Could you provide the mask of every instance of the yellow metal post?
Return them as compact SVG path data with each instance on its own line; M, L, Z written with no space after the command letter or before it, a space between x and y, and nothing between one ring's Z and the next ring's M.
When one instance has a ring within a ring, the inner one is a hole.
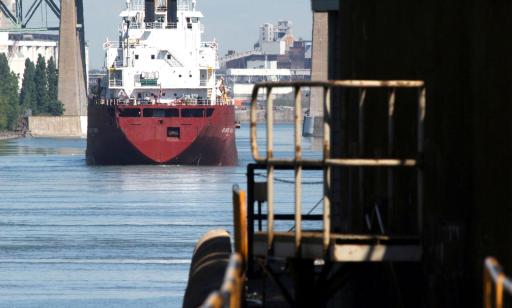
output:
M236 186L233 191L233 202L234 220L235 242L235 251L241 255L244 264L246 264L248 256L248 247L247 224L247 216L246 195L245 191L240 190Z

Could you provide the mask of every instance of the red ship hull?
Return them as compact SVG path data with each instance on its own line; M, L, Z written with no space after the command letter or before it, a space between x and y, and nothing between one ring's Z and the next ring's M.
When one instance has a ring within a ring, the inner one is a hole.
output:
M196 106L140 105L136 106L120 105L115 106L91 103L88 109L88 134L86 156L87 163L97 165L156 164L218 165L228 166L236 164L238 159L235 138L235 124L234 107L229 105Z

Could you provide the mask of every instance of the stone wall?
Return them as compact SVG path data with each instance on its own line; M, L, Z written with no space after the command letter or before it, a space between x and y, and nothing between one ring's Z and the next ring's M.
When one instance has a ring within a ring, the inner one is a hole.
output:
M34 137L85 137L87 130L87 117L73 116L63 116L59 117L47 116L33 116L29 118L29 134Z
M273 114L274 118L274 122L278 123L289 122L294 122L294 112L293 108L284 108L282 109L274 110ZM245 122L250 122L250 110L237 110L235 114L236 121ZM257 116L258 122L266 122L266 110L257 110Z

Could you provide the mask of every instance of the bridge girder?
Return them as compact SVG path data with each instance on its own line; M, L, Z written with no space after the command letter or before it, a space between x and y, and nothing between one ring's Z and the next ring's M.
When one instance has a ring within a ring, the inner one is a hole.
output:
M5 18L10 21L8 27L0 27L0 32L26 32L49 31L58 30L58 25L53 25L44 24L46 25L29 26L29 23L32 21L38 10L45 14L49 10L56 17L57 21L61 19L60 6L56 4L55 0L14 0L15 2L14 10L9 7L12 1L4 0L0 0L0 18ZM23 7L28 7L28 10L24 11ZM44 3L46 6L42 7Z
M81 116L86 114L87 98L87 91L86 87L87 81L86 67L85 36L83 6L83 0L60 0L57 5L57 0L0 0L0 32L9 32L13 33L45 31L59 31L59 84L58 91L59 100L65 105L65 115ZM34 26L33 18L40 12L44 14L44 10L50 10L55 17L54 25L48 25L48 19L46 19L46 25Z

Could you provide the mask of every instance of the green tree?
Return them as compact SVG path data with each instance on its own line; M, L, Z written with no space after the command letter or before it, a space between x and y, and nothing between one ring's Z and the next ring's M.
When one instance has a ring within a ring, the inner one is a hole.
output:
M48 113L48 104L49 100L48 93L48 82L46 64L45 59L39 54L38 58L35 71L36 98L37 108L37 114L43 114Z
M6 97L2 96L1 92L0 94L0 130L3 130L7 128L8 126L8 111L7 113L8 107L8 101ZM0 76L1 79L4 76Z
M7 58L5 54L0 54L0 80L3 82L0 82L0 129L12 129L16 125L19 115L18 79L18 76L13 73L10 69Z
M31 109L34 114L37 114L36 94L35 71L35 66L33 62L28 58L27 58L25 62L25 67L22 84L22 87L20 95L20 104L23 112Z
M64 107L62 103L58 99L58 74L55 61L52 56L48 62L47 69L48 91L48 99L49 97L48 106L48 113L57 116L62 115L64 111Z
M53 57L51 57L48 62L47 68L48 90L48 96L50 101L59 99L58 98L58 94L57 90L58 84L58 75L57 71L56 64Z

